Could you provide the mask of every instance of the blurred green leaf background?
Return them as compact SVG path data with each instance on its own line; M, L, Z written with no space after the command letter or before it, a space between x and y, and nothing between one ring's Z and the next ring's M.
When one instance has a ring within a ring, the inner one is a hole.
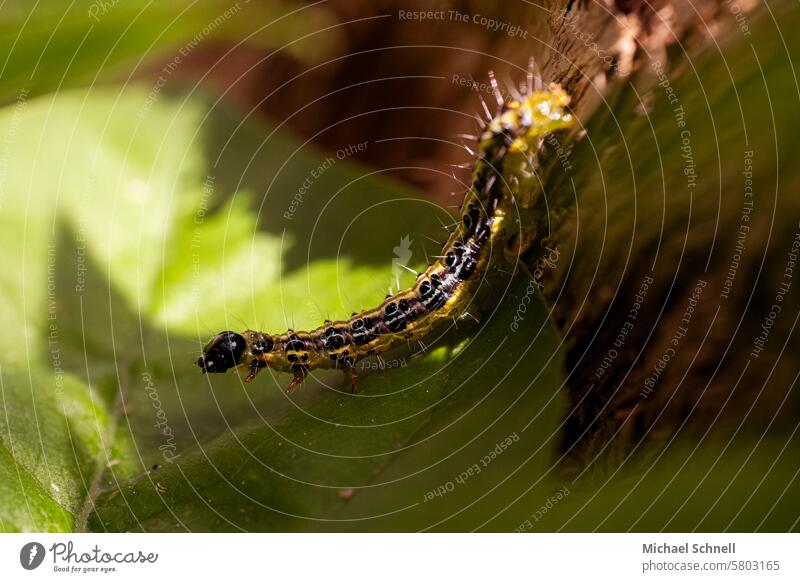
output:
M562 337L545 302L524 273L501 281L488 291L496 305L480 320L450 330L423 354L390 354L395 369L364 371L358 395L345 394L339 374L321 373L287 396L287 378L265 372L250 386L236 375L202 376L193 364L204 341L218 330L308 328L374 304L397 282L391 266L397 244L410 239L411 267L420 269L436 251L452 213L386 172L299 138L282 123L241 109L238 98L211 90L183 58L201 44L281 55L311 68L345 50L347 36L329 3L113 2L77 3L51 0L31 9L26 2L6 3L0 12L0 32L7 56L1 73L0 230L2 234L0 283L0 401L0 527L5 531L362 531L785 530L798 528L797 438L707 438L700 448L684 437L662 449L645 447L616 466L604 460L565 468L564 423L570 409ZM525 326L514 332L510 324L526 296ZM609 120L600 116L586 122L595 136ZM584 145L575 156L593 156ZM659 171L648 161L641 172Z

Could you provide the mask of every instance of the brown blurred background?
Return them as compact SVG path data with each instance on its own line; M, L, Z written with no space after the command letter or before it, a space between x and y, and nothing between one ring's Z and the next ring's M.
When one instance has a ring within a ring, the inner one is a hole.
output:
M555 1L494 3L463 0L358 2L335 0L327 4L332 27L305 43L327 42L339 48L309 62L283 51L266 52L249 45L212 44L194 52L179 74L190 80L208 72L206 83L216 92L228 91L244 110L286 123L293 133L331 151L366 139L375 145L355 155L359 162L389 171L442 205L454 204L448 193L460 188L450 166L469 160L452 136L475 131L470 115L481 110L476 93L465 80L486 83L486 71L495 70L499 79L523 80L529 56L535 56L547 79L561 82L572 94L584 131L571 137L570 170L563 170L551 146L543 155L543 197L526 261L534 267L545 246L557 247L561 261L544 275L547 298L566 341L572 410L563 446L578 467L599 452L612 459L685 431L703 437L710 426L722 433L795 429L798 399L792 390L798 369L794 333L799 282L794 281L759 357L749 356L787 268L787 254L798 227L797 172L793 163L798 87L789 73L796 46L782 44L777 26L786 31L798 19L790 3L726 2ZM698 187L688 188L681 134L658 71L662 70L677 93L691 129L691 158ZM744 151L754 150L755 205L744 246L737 252L744 197ZM456 11L470 16L469 21L400 18L400 11ZM647 279L653 281L623 345L610 353ZM525 38L475 24L470 17L477 14L522 27ZM664 370L656 372L691 304L694 312ZM734 261L737 266L729 294L722 295ZM656 387L644 397L643 393L654 377ZM691 298L703 281L696 306ZM410 136L418 139L381 141Z

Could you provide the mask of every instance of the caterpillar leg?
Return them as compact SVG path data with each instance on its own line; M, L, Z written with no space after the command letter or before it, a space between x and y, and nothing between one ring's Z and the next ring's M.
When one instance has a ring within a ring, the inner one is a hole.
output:
M352 366L345 369L346 376L350 379L351 383L351 393L355 393L357 388L357 384L358 374Z
M261 363L256 363L248 367L249 372L244 381L246 383L250 383L255 379L257 375L264 366L259 364Z
M292 380L288 386L286 391L290 391L297 386L301 384L307 375L307 368L299 367L294 370L294 375Z

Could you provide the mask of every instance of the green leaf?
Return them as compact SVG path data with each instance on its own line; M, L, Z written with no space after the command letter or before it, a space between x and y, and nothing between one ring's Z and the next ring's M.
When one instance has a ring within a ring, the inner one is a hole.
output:
M495 512L518 482L505 482L511 467L524 472L527 480L548 473L563 411L558 337L531 283L520 277L506 289L497 289L498 308L469 340L453 349L442 346L382 374L366 374L355 396L329 388L311 404L288 397L282 413L266 410L258 421L242 425L175 461L100 497L90 525L96 529L156 531L186 529L193 531L331 529L379 530L433 527L449 518L461 528L467 523L477 525ZM450 514L481 493L488 496L467 518L454 519ZM524 326L515 332L510 328L519 307L525 312ZM431 493L443 486L442 495ZM471 473L459 481L464 470Z
M3 172L0 225L16 242L0 250L8 269L0 274L3 292L0 316L21 335L0 337L4 408L2 481L9 491L0 496L0 516L5 529L208 529L224 527L203 498L191 497L193 508L177 519L168 512L155 516L141 487L166 487L176 501L194 488L221 487L246 459L239 441L253 444L251 451L280 458L276 466L310 483L327 474L322 498L258 466L246 468L254 484L269 478L275 487L267 492L285 506L318 511L319 517L340 511L339 486L370 484L395 456L413 464L423 444L392 455L392 447L409 446L427 430L466 414L449 432L480 450L490 450L543 406L541 426L548 436L559 417L557 336L541 311L531 315L531 333L541 333L533 357L492 390L507 374L507 360L484 356L499 345L524 350L533 337L510 338L507 311L487 321L476 342L455 350L452 343L471 334L468 321L443 346L395 371L363 371L361 393L355 397L335 393L328 387L341 385L340 373L321 373L288 398L283 391L289 379L265 374L246 388L238 375L201 376L194 363L201 344L221 328L312 326L379 302L389 287L410 284L412 273L392 273L392 258L408 249L410 266L422 266L438 249L424 235L437 236L450 214L420 199L395 182L348 163L345 154L326 156L258 126L243 126L239 117L198 97L186 101L161 97L140 116L148 87L131 87L119 93L93 90L22 101L0 115L0 131L14 144ZM309 453L301 463L276 437L274 426L285 426L304 444L356 456L363 446L371 455L329 474L329 457ZM308 520L281 519L269 511L249 514L242 528L306 528ZM192 485L179 490L175 479L209 454L227 469L191 475ZM511 408L507 419L485 425L484 413L521 397L532 407ZM538 300L524 282L509 290L508 304ZM106 519L120 502L134 506L142 499L142 515ZM373 425L379 419L398 421L384 429L346 428ZM314 422L302 429L309 412L340 426ZM449 452L454 441L441 437L438 446ZM553 446L550 441L536 463L544 463ZM524 389L539 370L537 389ZM539 441L539 423L527 433ZM237 520L243 509L228 507Z
M218 0L155 2L143 0L76 2L69 0L45 0L33 3L22 0L4 2L0 22L0 45L4 59L0 75L0 99L9 102L19 95L29 96L80 85L93 84L115 76L128 76L127 68L133 65L134 73L147 72L149 59L166 60L165 68L157 72L164 80L154 91L158 92L169 83L176 71L196 48L221 40L247 43L262 47L281 47L290 54L309 62L315 62L336 49L341 42L340 32L331 26L333 19L325 6L303 6L284 0L274 0L268 3Z
M406 358L403 368L363 372L359 395L341 394L339 374L320 374L288 397L282 390L289 379L264 373L248 387L236 375L200 376L193 362L202 343L218 329L308 327L378 302L394 280L391 261L404 236L413 239L411 265L422 265L438 248L424 245L424 235L436 236L450 216L387 179L312 150L196 97L184 100L164 94L152 101L148 85L20 100L0 114L0 132L9 146L0 157L0 230L12 241L0 247L0 320L10 332L0 335L0 526L6 530L328 530L691 529L796 529L796 440L704 440L696 449L680 439L663 453L633 458L619 469L593 465L567 477L556 453L564 411L559 342L540 301L522 279L487 291L499 309L432 344L428 354L411 360L402 350L390 358ZM510 325L524 304L525 325L514 331ZM585 144L574 149L573 164L586 154ZM647 133L645 121L628 130ZM613 146L604 144L603 155L614 157Z
M642 458L632 458L619 469L610 472L591 466L586 469L591 478L573 479L564 483L566 495L546 505L555 492L530 498L516 505L516 523L509 515L505 520L511 528L519 527L526 518L531 522L525 531L634 531L783 532L797 530L797 502L800 486L797 480L797 453L800 443L796 435L789 438L773 435L758 439L746 435L730 439L715 438L699 443L691 443L684 439Z

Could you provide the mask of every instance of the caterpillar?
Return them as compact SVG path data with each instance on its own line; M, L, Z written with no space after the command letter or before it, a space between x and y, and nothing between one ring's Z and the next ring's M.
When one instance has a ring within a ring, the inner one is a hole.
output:
M487 121L479 120L482 132L479 138L470 187L465 194L460 210L460 220L449 236L439 256L417 278L413 286L388 297L377 307L353 314L348 320L328 321L308 332L291 330L275 335L253 330L241 332L223 331L214 336L205 346L197 364L204 373L222 373L233 368L248 371L245 382L251 382L263 368L294 374L288 390L300 385L312 369L325 368L343 369L355 392L357 383L356 362L363 358L379 354L411 340L421 340L441 321L452 317L474 292L478 282L492 260L491 246L504 230L504 222L515 201L510 183L518 183L520 175L530 175L531 153L537 152L547 134L572 125L574 116L568 111L569 97L557 83L544 87L529 67L527 82L520 91L507 98L501 93L493 74L488 74L498 107L493 117L482 100Z

